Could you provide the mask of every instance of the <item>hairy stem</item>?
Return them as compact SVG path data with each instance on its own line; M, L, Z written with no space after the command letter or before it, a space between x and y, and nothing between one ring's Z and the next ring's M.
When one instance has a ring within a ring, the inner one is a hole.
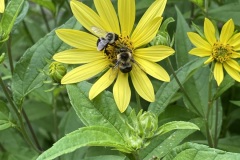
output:
M29 30L25 21L23 20L22 22L27 35L32 43L33 45L35 43L33 38L32 35L31 35Z
M13 63L12 55L11 48L11 44L12 40L11 35L10 33L9 38L7 44L7 48L8 56L10 67L11 74L13 75L14 68Z
M219 104L217 99L216 101L216 112L215 127L214 142L214 148L217 148L218 142L218 120L219 116L218 118Z
M46 26L48 32L50 32L51 31L48 21L46 14L42 6L40 6L41 13L43 17L44 22Z
M214 147L214 142L210 127L209 128L209 123L210 113L212 109L213 105L212 94L212 84L213 80L212 82L213 74L212 75L213 71L213 66L215 65L212 65L211 68L211 72L209 76L208 94L208 105L207 112L205 120L206 121L205 123L207 134L208 145L211 147Z
M185 90L183 86L179 80L176 74L169 58L167 58L168 65L170 66L171 71L173 75L181 90L186 97L189 102L197 114L200 116L201 114L198 110L197 108L192 101Z
M35 147L27 134L22 118L16 106L12 100L10 96L9 92L3 81L1 75L0 78L0 84L7 99L10 104L10 105L12 108L17 117L18 117L21 129L20 131L22 134L27 143L33 148L37 151L39 152L39 150Z
M42 149L39 143L34 131L28 117L24 109L22 109L23 116L25 120L30 132L35 143L37 148L38 148L39 151L42 151Z

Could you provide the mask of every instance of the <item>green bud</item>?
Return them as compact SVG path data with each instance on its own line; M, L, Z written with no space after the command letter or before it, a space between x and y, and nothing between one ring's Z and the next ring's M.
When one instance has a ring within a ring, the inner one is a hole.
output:
M139 136L132 134L128 136L125 140L127 142L129 147L130 147L134 150L138 150L138 149L142 148L143 144L143 141Z
M5 53L2 53L0 57L0 64L4 61L5 57Z
M60 83L61 81L61 80L66 73L67 71L65 65L61 64L63 63L57 62L52 62L49 66L49 74L52 79L55 83Z
M171 40L171 39L168 33L166 32L159 32L150 43L152 45L161 45L170 46Z
M155 114L154 114L151 112L147 112L141 113L141 110L137 116L139 125L139 136L145 138L147 138L148 139L153 137L154 136L156 131L158 127L158 119Z
M150 43L150 45L154 46L155 45L159 45L172 46L173 44L173 42L174 38L172 41L170 35L168 33L167 28L170 23L176 21L171 17L170 17L166 19L162 24L156 36Z

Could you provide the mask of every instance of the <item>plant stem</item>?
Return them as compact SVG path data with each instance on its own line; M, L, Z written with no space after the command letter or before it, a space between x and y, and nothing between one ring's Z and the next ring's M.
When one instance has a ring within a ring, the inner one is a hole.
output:
M40 152L41 150L42 152L42 149L35 134L31 124L27 115L24 109L22 109L23 116L29 129L33 139L36 145L36 146Z
M214 143L214 148L216 148L218 144L218 114L219 108L218 103L219 105L218 100L216 100L216 113L215 126L215 130Z
M22 22L25 29L27 35L30 39L30 40L32 43L33 45L35 43L33 38L32 35L31 35L29 30L24 20Z
M209 126L209 118L213 103L212 96L212 86L213 68L214 65L212 65L210 71L209 79L208 92L208 103L207 114L205 119L205 123L206 127L207 135L208 144L210 147L214 147L213 136L212 138L211 130Z
M62 103L66 111L70 110L69 109L67 104L64 98L64 96L62 92L60 92L60 95Z
M186 97L189 102L197 114L200 116L201 114L198 110L197 108L191 100L187 93L186 92L183 86L179 80L176 74L169 58L167 58L168 65L170 66L171 71L173 75L181 90Z
M58 132L57 117L57 107L56 109L57 105L56 107L56 101L54 97L54 94L52 94L52 99L53 113L53 121L55 133L56 135L55 139L57 142L58 138Z
M130 160L140 160L140 158L137 152L132 152L134 153L125 154L129 159Z
M208 7L209 1L207 0L205 0L205 5L204 3L205 9L205 16L208 17Z
M11 42L12 40L11 35L10 33L9 38L7 44L7 48L8 56L10 67L11 74L13 75L14 68L13 63L12 55L11 48Z
M49 25L48 20L46 16L46 14L42 6L40 6L41 13L43 17L44 22L46 26L48 32L52 31L51 30Z
M20 132L21 132L27 143L32 147L38 152L40 151L34 146L32 142L28 136L26 131L25 128L22 118L16 106L12 100L9 94L9 92L4 83L1 76L0 77L0 84L7 99L14 112L17 116L19 120L21 128Z

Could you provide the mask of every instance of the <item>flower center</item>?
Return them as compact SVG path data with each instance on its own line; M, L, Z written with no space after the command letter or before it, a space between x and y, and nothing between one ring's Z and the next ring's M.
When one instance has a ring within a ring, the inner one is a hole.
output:
M125 36L119 35L117 40L113 43L112 44L108 44L104 51L105 55L107 56L111 63L110 67L117 68L119 68L121 72L126 73L130 72L132 69L132 64L134 61L132 56L134 48L131 41L128 36L124 37Z
M219 42L215 42L217 43L214 43L212 51L212 55L214 59L215 60L221 63L230 59L233 52L233 47L228 44L225 45Z

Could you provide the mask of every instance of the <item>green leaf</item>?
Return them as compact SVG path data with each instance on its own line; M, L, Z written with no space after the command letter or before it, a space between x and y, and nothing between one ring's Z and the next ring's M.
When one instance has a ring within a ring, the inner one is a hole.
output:
M175 147L179 145L184 139L194 132L196 131L194 130L177 130L177 131L170 133L172 134L168 133L160 136L158 136L152 140L149 146L148 146L144 149L140 151L140 159L147 160L151 159L154 156L161 158L165 156L168 153ZM189 121L195 124L200 127L204 126L203 125L202 121L203 122L201 118L190 119Z
M14 100L18 106L22 106L21 105L25 96L35 89L43 85L43 81L48 77L43 72L43 70L47 70L48 63L47 60L50 60L54 54L58 52L66 49L70 47L69 46L65 44L56 36L55 31L52 31L43 38L38 41L37 43L27 50L21 58L16 65L15 70L13 76L12 86L13 96ZM74 18L71 18L68 22L60 27L61 28L66 28L79 29L81 28Z
M6 104L2 101L0 99L0 120L7 120L9 116L9 114L10 114Z
M82 160L125 160L125 157L123 156L107 155L101 155L103 156L98 156L85 158Z
M172 121L174 122L169 122L159 127L157 132L156 135L160 134L158 135L160 135L164 134L173 130L186 129L201 130L196 125L190 122L178 121Z
M0 131L8 128L12 126L12 123L10 121L6 120L0 120Z
M161 27L159 31L157 32L167 32L167 28L170 23L175 22L175 20L171 17L170 17L165 20L164 21L161 25Z
M184 103L190 111L197 114L198 116L205 117L207 111L208 105L208 92L209 80L205 77L209 77L210 71L208 67L204 67L196 71L196 72L184 85L185 92L188 94L189 99L184 95ZM192 105L189 101L189 100L190 99L195 106L195 108L194 109Z
M156 97L158 97L155 102L151 103L149 106L149 111L151 111L157 115L157 116L164 111L164 110L167 106L171 100L172 98L178 90L179 88L179 86L174 78L171 76L171 81L167 83L168 82L164 82L159 89L156 94ZM203 62L207 59L203 58L199 58L201 59L196 59L189 62L175 72L181 84L184 84L188 79L196 70L197 69L203 65Z
M177 160L181 159L186 160L200 160L204 159L209 160L239 160L240 158L240 154L234 153L232 153L216 149L210 148L208 146L192 143L186 143L173 149L173 151L169 153L166 157L163 158L163 160L173 160L173 159Z
M120 134L110 128L99 126L92 126L88 127L85 127L68 134L55 143L52 147L40 155L37 159L38 160L48 160L53 159L63 154L69 153L72 152L77 149L84 146L105 146L119 148L125 148L125 143Z
M4 148L4 150L1 150L1 153L5 153L8 154L9 158L10 159L2 159L5 160L35 160L38 153L32 148L28 145L22 136L22 135L13 128L8 128L10 129L0 131L0 141Z
M215 8L208 11L208 16L213 18L213 19L225 22L229 20L231 18L233 19L235 24L239 26L240 26L240 4L238 3L232 3L218 7Z
M228 137L221 139L219 139L218 144L218 148L223 150L226 151L238 153L240 153L240 137L239 135L237 136Z
M88 82L82 82L77 85L67 85L67 88L70 100L73 107L77 114L81 120L86 126L90 126L94 125L103 126L115 129L116 131L122 133L120 134L125 134L128 128L125 122L127 119L127 113L120 113L114 101L112 93L105 91L103 92L91 101L88 97L88 93L91 86Z
M24 0L13 0L9 2L3 14L0 24L0 33L2 37L1 36L1 41L5 41L7 40L9 35L11 31L15 21L18 15L21 10L22 6L24 2Z
M239 107L240 107L240 101L230 101L231 103Z
M29 2L27 1L25 1L21 10L21 11L16 19L14 23L13 30L17 27L15 26L18 25L21 21L22 23L23 18L24 19L28 12L29 8Z
M40 5L48 9L52 12L55 13L56 10L55 7L54 3L50 0L29 0Z
M205 67L204 69L199 69L199 71L184 84L185 93L188 95L189 99L183 94L183 99L186 106L194 113L204 115L204 110L206 107L208 103L208 95L205 93L208 93L208 80L209 79L205 78L209 76L209 69ZM195 56L191 56L191 55L187 53L192 49L192 45L186 33L190 31L190 29L186 21L181 13L178 9L179 8L175 7L177 12L178 21L177 22L176 41L177 44L175 49L176 49L177 54L176 55L178 67L180 67L187 63L188 61L193 59L197 57ZM195 109L189 101L190 98L191 102L195 105ZM183 36L186 40L182 40Z
M68 133L69 133L79 128L84 126L76 114L75 110L72 107L62 118L59 125L59 132L61 133L59 133L62 137Z
M235 80L231 77L229 75L225 75L223 80L219 87L218 86L217 91L214 96L214 99L217 99L219 97L227 90L235 84Z
M186 33L191 31L186 21L181 13L177 7L175 7L175 9L177 13L177 28L175 36L175 43L178 45L175 45L175 47L176 55L175 53L178 68L179 68L184 65L192 59L196 57L191 55L187 52L189 52L191 48L192 50L192 45Z

